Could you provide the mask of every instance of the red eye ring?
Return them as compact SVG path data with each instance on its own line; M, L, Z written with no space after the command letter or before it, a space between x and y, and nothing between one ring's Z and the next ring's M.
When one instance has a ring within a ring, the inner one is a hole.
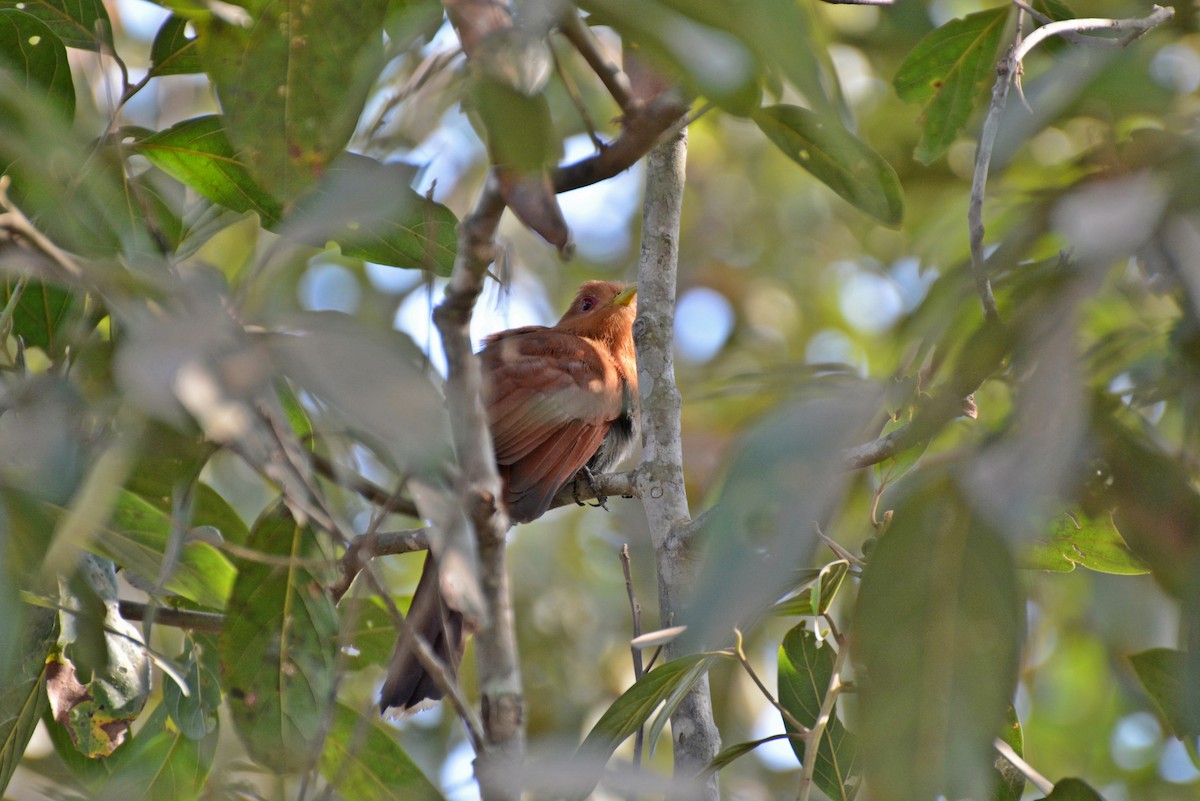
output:
M581 299L580 304L580 310L583 312L587 312L594 308L596 304L595 298L589 296Z

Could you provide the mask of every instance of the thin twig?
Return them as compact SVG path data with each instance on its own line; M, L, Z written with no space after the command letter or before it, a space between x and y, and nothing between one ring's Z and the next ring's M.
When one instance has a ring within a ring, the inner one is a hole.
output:
M118 602L118 612L126 621L139 622L152 617L156 625L164 625L198 632L219 633L222 629L224 621L224 614L190 610L171 607L155 606L133 601L122 600Z
M1016 768L1044 794L1049 795L1053 790L1053 783L1041 774L1013 750L1009 744L997 737L994 741L994 746L1001 756Z
M564 36L576 49L595 73L623 113L629 114L639 104L632 90L628 76L605 55L599 41L574 6L568 4L559 25Z
M1012 57L1014 61L1020 62L1040 43L1051 36L1063 36L1070 33L1105 30L1127 34L1114 40L1120 46L1126 46L1150 30L1160 25L1173 17L1175 13L1174 7L1164 7L1155 5L1147 16L1140 18L1110 19L1106 18L1079 18L1048 23L1031 32L1014 52ZM1089 41L1106 41L1098 37L1089 37Z
M641 618L641 608L636 598L631 571L631 563L628 543L622 545L620 553L620 559L625 580L628 599L630 605L633 639L640 637L642 633ZM640 680L645 674L645 669L643 661L642 649L630 646L635 681ZM635 735L632 760L635 767L640 767L644 745L644 727L639 727Z
M569 98L576 109L597 152L603 150L605 144L597 133L597 127L575 82L567 72L552 42L549 45L553 66Z
M840 675L849 649L843 645L837 649L833 663L830 681L814 724L805 737L804 763L802 773L798 801L807 801L811 793L820 740L833 713L833 708L843 687Z
M807 736L810 728L803 724L777 700L757 675L745 654L743 648L743 636L741 631L735 627L734 632L736 640L733 654L737 660L769 703L779 711L784 720L798 732Z
M369 539L365 534L354 539L339 561L340 571L339 580L328 588L336 604L346 592L359 573L370 560L379 556L409 553L429 549L429 543L427 529L412 529L389 532L376 532Z
M8 190L11 184L11 176L0 176L0 216L0 229L25 240L37 250L47 257L71 279L81 279L83 270L73 257L61 249L37 229L17 206L13 204L8 195Z

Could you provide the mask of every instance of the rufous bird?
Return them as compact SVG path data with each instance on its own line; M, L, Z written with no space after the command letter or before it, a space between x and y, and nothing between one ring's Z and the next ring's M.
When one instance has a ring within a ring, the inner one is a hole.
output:
M582 471L604 472L629 454L639 431L637 375L632 328L636 312L636 287L592 280L583 284L565 315L552 327L528 326L489 335L480 354L483 376L483 396L503 490L501 498L512 523L527 523L545 514L556 494ZM462 615L447 607L438 590L436 562L428 555L407 616L410 625L432 648L441 661L454 671L460 663L465 639ZM395 649L381 693L381 711L393 706L407 711L427 699L438 700L443 694L402 636Z

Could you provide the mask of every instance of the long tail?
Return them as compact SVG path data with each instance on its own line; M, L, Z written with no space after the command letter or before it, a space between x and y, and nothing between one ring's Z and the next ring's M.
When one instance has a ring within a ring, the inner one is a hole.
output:
M407 617L410 629L423 638L452 673L456 674L462 658L465 641L463 616L446 605L439 590L437 565L431 553L426 559ZM401 633L393 654L386 679L381 689L380 708L382 713L390 707L397 707L404 711L410 710L425 700L440 700L444 695L429 673L419 662L407 636Z

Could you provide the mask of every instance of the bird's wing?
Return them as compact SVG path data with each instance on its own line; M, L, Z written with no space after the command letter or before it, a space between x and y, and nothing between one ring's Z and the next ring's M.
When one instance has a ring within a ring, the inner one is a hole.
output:
M593 342L578 336L545 328L527 328L490 338L482 354L485 381L484 397L498 463L507 485L506 497L513 520L531 520L544 512L555 493L594 455L612 422L621 412L621 386L611 360Z

